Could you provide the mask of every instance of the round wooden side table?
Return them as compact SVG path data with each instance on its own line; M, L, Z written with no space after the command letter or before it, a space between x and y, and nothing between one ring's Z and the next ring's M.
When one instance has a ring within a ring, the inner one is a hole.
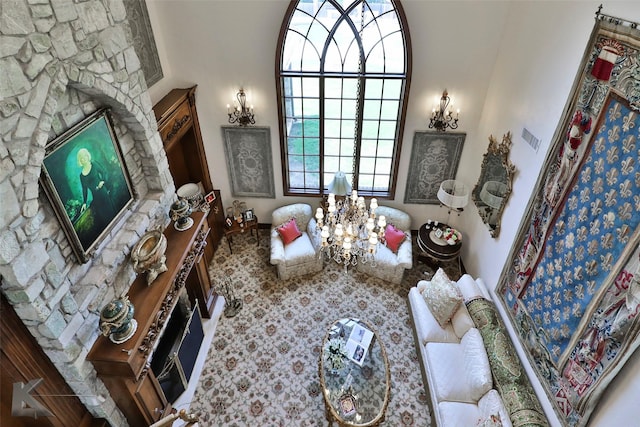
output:
M460 256L463 241L459 240L455 244L451 244L437 236L437 229L442 232L451 226L441 223L429 222L422 225L418 231L417 242L419 248L422 252L418 256L418 260L422 261L428 264L436 267L441 266L441 262L446 262L457 261L460 274L463 274Z

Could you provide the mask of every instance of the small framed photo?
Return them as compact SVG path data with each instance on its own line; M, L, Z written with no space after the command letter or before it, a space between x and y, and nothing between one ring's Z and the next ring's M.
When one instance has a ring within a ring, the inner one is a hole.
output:
M248 209L244 211L244 220L248 222L249 221L253 221L254 219L254 214L253 209Z
M227 217L225 221L227 226L230 227L233 225L233 220L231 218Z
M205 198L206 203L210 204L211 203L214 201L215 201L216 197L214 191L212 191L206 195Z
M339 401L339 405L343 416L348 417L355 414L357 412L356 401L355 396L349 393L347 393L340 396Z

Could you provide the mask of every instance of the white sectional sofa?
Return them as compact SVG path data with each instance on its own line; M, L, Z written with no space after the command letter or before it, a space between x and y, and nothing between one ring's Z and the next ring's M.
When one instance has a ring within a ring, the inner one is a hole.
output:
M475 280L469 275L464 275L456 282L450 282L455 289L441 288L442 280L449 280L440 269L430 281L422 280L409 291L408 302L413 322L416 345L426 389L431 400L433 426L445 427L502 426L506 427L539 426L547 425L546 419L524 372L519 368L514 382L504 374L494 347L488 353L482 333L495 334L495 321L483 322L482 331L475 326L478 320L471 315L465 304L475 301L482 301L482 316L486 314L486 303L491 300L482 279ZM508 408L501 396L507 392L509 396ZM493 345L492 335L486 335ZM461 299L460 304L455 303L456 298ZM519 360L515 363L521 368ZM494 382L499 379L503 384ZM490 307L495 308L491 302Z

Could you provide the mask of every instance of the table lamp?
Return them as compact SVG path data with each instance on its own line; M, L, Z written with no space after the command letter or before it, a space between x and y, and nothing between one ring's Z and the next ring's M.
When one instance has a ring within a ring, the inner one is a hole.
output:
M460 214L468 203L469 197L469 191L466 185L460 181L452 180L444 180L441 184L437 193L437 196L442 205L446 206L449 209L448 214L449 216L452 210L456 210Z
M345 172L339 171L335 173L333 180L329 183L328 188L329 193L332 193L339 196L345 196L352 192L352 188L349 182L347 181Z

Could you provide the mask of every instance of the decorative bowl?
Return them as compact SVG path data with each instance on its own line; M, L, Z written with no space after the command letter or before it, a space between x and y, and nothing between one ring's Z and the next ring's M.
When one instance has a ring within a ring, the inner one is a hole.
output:
M134 246L132 250L131 256L133 263L135 273L142 273L147 272L147 284L150 285L157 277L161 273L167 271L165 251L167 247L167 239L159 230L147 231Z
M201 191L199 185L195 183L188 183L179 187L176 193L179 198L187 200L187 201L192 209L196 209L201 205L203 200L203 196Z

